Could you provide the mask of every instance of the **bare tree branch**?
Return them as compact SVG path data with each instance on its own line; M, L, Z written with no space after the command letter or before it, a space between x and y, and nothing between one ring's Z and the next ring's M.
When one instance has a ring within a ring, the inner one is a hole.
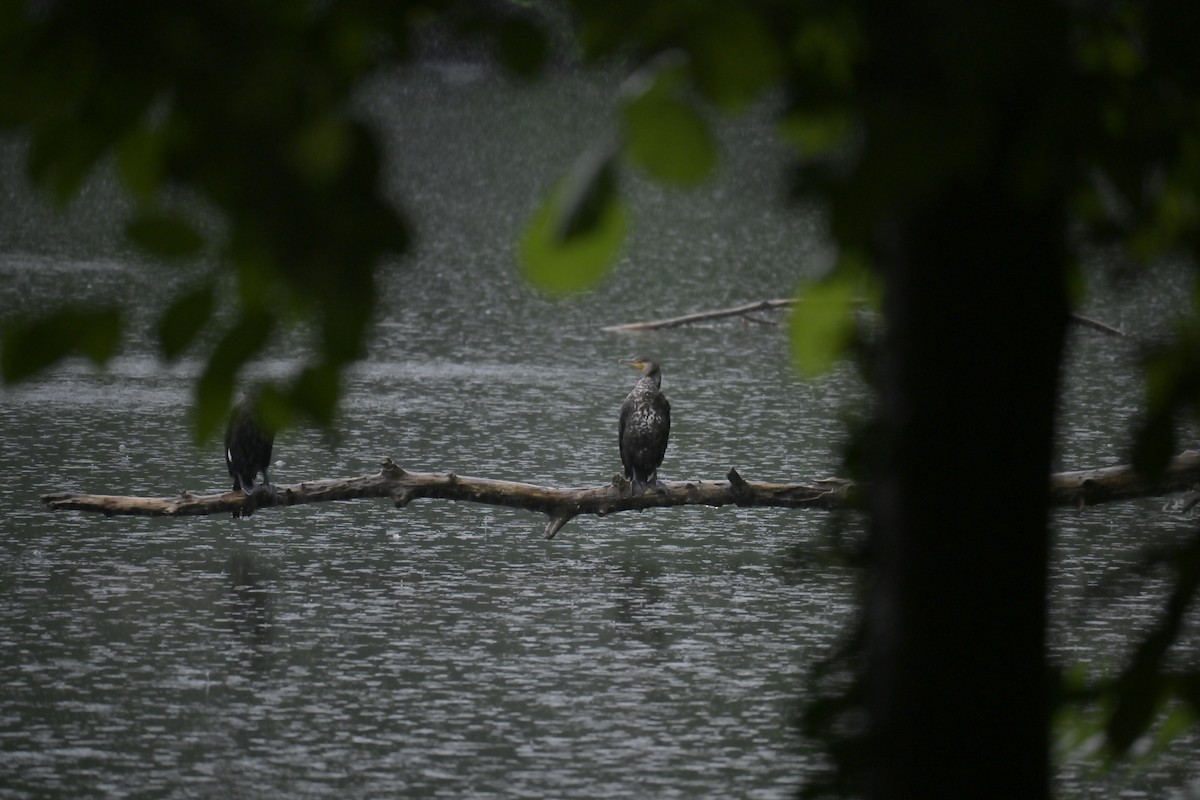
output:
M604 331L615 332L632 332L658 330L735 316L743 316L757 312L787 307L797 303L794 298L764 300L734 307L692 313L681 316L666 319L609 326L603 328Z
M661 330L720 319L741 316L750 321L761 323L766 321L752 316L757 312L770 311L792 306L800 302L795 298L779 298L763 300L727 308L695 312L671 318L607 326L601 329L608 332L628 333ZM1076 324L1116 337L1125 337L1129 335L1119 329L1094 319L1073 312L1070 319Z
M186 491L175 497L148 498L63 492L44 495L41 500L52 510L76 510L127 515L171 516L199 515L226 512L245 516L260 508L369 497L388 497L399 508L418 498L446 499L526 509L547 514L546 538L551 538L570 520L581 513L602 516L616 512L678 505L808 507L832 507L846 504L852 484L833 478L808 484L782 484L745 480L732 469L726 481L672 481L638 494L632 494L628 481L618 476L610 484L584 488L559 488L448 473L423 473L406 471L387 458L378 474L274 486L272 492L260 487L250 496L235 491L217 495L196 495Z
M418 498L445 499L516 508L547 514L545 538L551 538L577 515L605 516L617 512L686 505L800 508L853 508L861 499L855 483L833 477L806 483L777 483L747 480L731 468L725 480L670 481L636 495L627 481L616 475L610 484L578 488L555 488L526 483L444 473L410 472L386 458L379 473L349 478L329 479L274 486L272 492L260 487L252 496L237 492L201 496L185 491L174 497L140 497L61 492L41 496L48 509L99 512L108 515L185 516L227 512L246 517L258 509L348 499L386 497L399 509ZM1162 476L1149 482L1128 465L1058 473L1050 477L1053 504L1078 507L1144 496L1156 496L1187 490L1200 483L1200 451L1186 451L1172 458Z

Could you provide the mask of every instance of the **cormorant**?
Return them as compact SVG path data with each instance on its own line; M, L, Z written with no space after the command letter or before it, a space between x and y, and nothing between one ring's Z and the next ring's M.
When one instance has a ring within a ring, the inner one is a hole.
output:
M263 485L269 488L268 469L273 448L274 432L262 424L256 413L253 399L247 397L234 407L229 418L225 434L225 459L228 471L233 480L233 491L242 490L247 496L253 493L255 476L261 471L263 477Z
M667 448L670 426L670 404L661 391L661 366L657 361L643 356L620 361L640 371L642 375L622 403L619 420L619 447L625 475L631 481L634 492L642 492L648 485L657 483L657 469L661 465Z

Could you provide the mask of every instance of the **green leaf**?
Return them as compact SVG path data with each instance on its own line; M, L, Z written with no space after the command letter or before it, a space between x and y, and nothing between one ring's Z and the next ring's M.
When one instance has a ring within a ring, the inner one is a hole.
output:
M790 329L793 363L803 375L814 376L829 370L852 340L855 326L853 313L856 303L856 283L849 275L835 274L825 279L809 282L801 286L797 294L797 302L790 316Z
M1113 76L1132 77L1145 68L1145 58L1140 48L1127 36L1110 31L1104 31L1082 36L1075 46L1075 55L1078 65L1090 73L1106 73Z
M546 33L531 19L519 16L512 16L501 20L497 25L496 36L497 55L500 63L516 76L523 78L534 78L540 72L546 61L549 50L549 43Z
M835 149L845 141L853 126L850 116L840 109L802 110L797 109L786 114L780 122L779 128L782 138L797 149L801 155L810 156L825 154Z
M120 342L121 320L119 310L110 308L97 310L71 307L34 319L11 321L4 329L0 354L0 374L5 382L11 383L26 379L72 354L83 355L97 364L105 364L115 353Z
M188 222L178 215L163 213L145 213L128 222L127 234L136 243L151 253L166 258L181 258L194 255L203 247L204 239Z
M161 131L140 127L128 134L118 145L118 168L120 176L132 196L144 203L150 202L163 181L164 165L163 157L164 139Z
M605 275L620 249L627 229L627 213L618 196L611 153L598 159L594 157L585 162L554 190L535 213L521 241L519 252L523 274L537 288L556 294L568 294L592 287Z
M306 367L296 379L290 397L292 407L304 413L322 426L327 426L332 422L338 401L340 389L339 370L329 363Z
M1171 345L1159 348L1146 355L1143 361L1143 372L1146 394L1145 415L1133 437L1132 464L1145 479L1153 480L1160 476L1170 458L1176 451L1175 419L1178 412L1195 399L1191 388L1197 385L1194 335L1185 329L1178 332L1179 339Z
M203 444L219 430L232 403L235 375L230 374L226 375L213 371L206 371L196 386L197 397L196 412L196 444Z
M1143 670L1126 676L1128 680L1122 681L1115 707L1106 726L1107 740L1115 756L1124 756L1139 738L1147 734L1163 696L1163 683L1160 675L1155 671Z
M202 443L220 429L230 405L238 375L245 364L264 348L275 323L274 317L265 310L245 312L232 327L226 331L214 350L197 384L196 427L197 442Z
M320 346L322 357L331 363L343 364L363 357L367 326L371 319L371 313L375 306L375 289L369 275L359 275L362 285L355 288L354 274L344 272L341 276L344 282L335 289L331 289L323 300L323 318L321 328L322 340Z
M190 345L211 317L215 306L214 290L211 284L205 284L176 298L164 314L158 325L158 337L164 356L168 359L175 359Z
M567 177L556 199L556 206L559 212L553 234L558 241L565 242L573 238L591 233L599 224L605 212L617 197L616 176L613 155L604 151L586 155Z
M1185 734L1200 722L1196 709L1184 704L1177 704L1170 708L1155 737L1155 752L1163 751L1178 738Z
M78 351L97 365L103 365L116 353L120 342L121 330L121 316L117 308L97 311L85 311L77 321Z
M1055 738L1055 748L1060 758L1098 758L1101 754L1104 742L1104 726L1107 719L1103 709L1095 705L1076 700L1058 706L1055 712L1053 723Z
M277 432L292 426L294 422L296 409L290 398L286 395L276 385L264 385L257 392L257 409L264 423Z
M32 138L28 158L29 174L33 183L47 189L57 205L65 208L78 193L86 178L102 155L101 145L93 139L87 129L79 126L56 125L45 129Z
M844 8L835 7L828 9L829 16L816 15L806 21L796 33L791 43L791 57L795 65L805 77L806 81L829 89L846 90L852 87L854 70L861 44L854 12Z
M1154 481L1161 477L1171 457L1177 450L1172 414L1159 412L1152 412L1135 433L1131 457L1132 465L1141 477L1149 481Z
M627 102L622 109L627 155L654 178L662 182L690 186L700 183L712 173L718 159L716 142L705 120L693 106L663 91L650 90Z
M736 110L754 100L779 74L782 62L778 47L762 16L725 3L718 12L705 19L692 36L688 46L695 63L695 70L699 84L714 103L728 110Z
M327 115L311 122L296 134L290 152L293 164L302 178L312 187L325 187L334 183L349 161L354 142L353 132L347 124L333 115Z

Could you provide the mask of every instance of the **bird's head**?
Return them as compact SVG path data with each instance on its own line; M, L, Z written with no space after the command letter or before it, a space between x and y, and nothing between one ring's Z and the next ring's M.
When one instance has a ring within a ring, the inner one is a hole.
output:
M661 368L659 362L652 358L644 356L638 356L621 360L620 363L625 364L640 372L645 376L653 376L661 374Z

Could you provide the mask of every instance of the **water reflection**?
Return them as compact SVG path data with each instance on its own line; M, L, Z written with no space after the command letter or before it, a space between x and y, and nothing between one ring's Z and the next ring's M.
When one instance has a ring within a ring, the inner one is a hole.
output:
M254 672L263 672L270 668L271 650L273 635L272 593L268 585L269 581L260 574L256 558L249 553L239 552L231 556L226 570L230 580L230 588L226 598L226 615L235 643L244 652L239 656L235 647L233 658L246 664Z
M614 599L611 616L620 626L621 635L631 637L658 649L664 648L669 643L671 632L668 624L655 613L668 596L667 588L663 586L663 567L654 559L642 558L638 559L623 559L615 565L616 572L620 577L621 590Z

